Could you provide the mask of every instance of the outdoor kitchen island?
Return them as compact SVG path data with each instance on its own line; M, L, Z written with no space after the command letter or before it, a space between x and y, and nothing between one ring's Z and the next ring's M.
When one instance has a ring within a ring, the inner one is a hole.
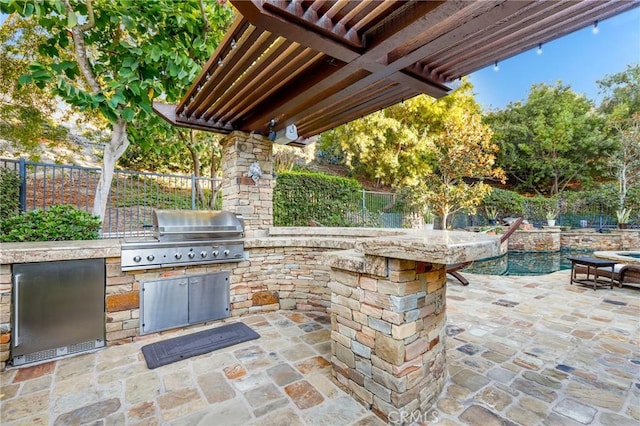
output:
M356 249L325 253L324 257L332 269L329 286L331 290L332 358L333 376L354 396L382 418L392 423L411 423L410 419L420 419L431 407L442 391L446 380L445 338L446 326L446 265L474 260L499 251L499 241L480 233L431 231L426 232L409 232L404 235L378 237L359 241Z
M120 242L115 240L21 243L3 244L0 260L0 280L2 288L3 345L0 359L3 368L10 357L12 282L12 264L91 258L106 258L105 313L106 345L121 344L140 339L140 287L145 281L228 271L230 275L230 313L232 317L277 310L324 310L332 313L332 362L335 378L355 397L383 417L396 413L427 409L441 391L445 378L445 264L494 256L500 251L497 238L477 233L358 228L269 228L269 236L248 238L243 241L248 258L237 263L185 266L145 270L121 271Z

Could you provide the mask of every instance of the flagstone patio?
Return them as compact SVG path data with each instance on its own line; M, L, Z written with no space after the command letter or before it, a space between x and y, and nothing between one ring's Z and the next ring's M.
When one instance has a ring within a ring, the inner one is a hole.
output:
M640 421L640 288L592 289L570 285L567 270L544 276L505 277L465 274L472 283L466 288L449 279L447 294L447 340L448 382L434 409L422 416L411 418L409 413L394 413L392 420L419 424L462 425L637 425ZM0 420L3 425L339 425L380 425L385 424L341 390L331 379L330 354L330 317L324 313L282 311L240 318L263 337L255 340L152 370L147 369L140 347L154 341L219 325L215 324L154 337L92 353L19 369L8 369L0 374Z

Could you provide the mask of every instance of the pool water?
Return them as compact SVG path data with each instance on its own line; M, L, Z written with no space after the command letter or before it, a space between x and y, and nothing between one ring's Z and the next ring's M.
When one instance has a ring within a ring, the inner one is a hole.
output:
M571 262L566 258L572 256L590 256L594 251L588 251L562 250L557 252L509 252L502 256L474 261L472 265L464 269L465 272L481 274L496 275L541 275L571 268Z

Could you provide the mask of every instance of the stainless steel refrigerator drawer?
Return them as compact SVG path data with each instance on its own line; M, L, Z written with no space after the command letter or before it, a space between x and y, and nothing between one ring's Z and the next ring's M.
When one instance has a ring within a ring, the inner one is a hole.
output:
M13 364L18 365L34 362L78 352L82 352L104 346L105 332L105 259L86 259L63 261L16 264L12 265L13 283L13 304L11 353Z

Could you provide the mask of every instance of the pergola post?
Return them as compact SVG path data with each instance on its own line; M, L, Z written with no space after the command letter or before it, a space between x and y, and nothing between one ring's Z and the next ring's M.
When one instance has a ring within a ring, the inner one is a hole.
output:
M222 188L222 209L242 216L245 223L245 236L250 237L267 236L269 227L273 226L273 212L272 201L274 180L273 173L272 142L260 135L236 131L228 135L221 143L223 151L221 166L223 183Z

